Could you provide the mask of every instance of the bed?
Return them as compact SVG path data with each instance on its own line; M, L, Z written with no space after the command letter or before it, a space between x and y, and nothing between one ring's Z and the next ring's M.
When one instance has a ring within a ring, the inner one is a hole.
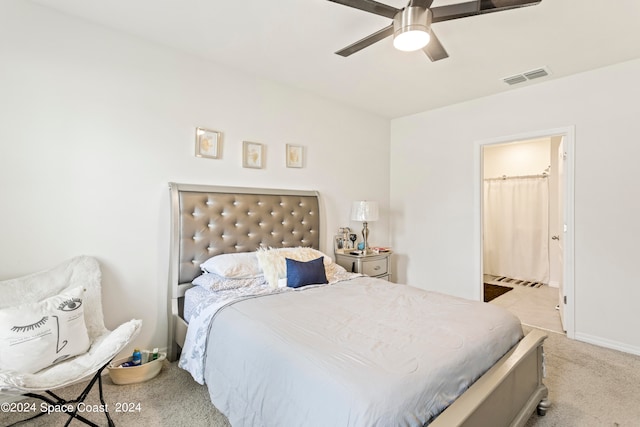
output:
M536 409L543 416L549 406L543 381L543 333L535 330L523 337L519 321L500 308L347 272L325 256L312 261L316 268L320 259L328 283L293 288L283 285L262 265L267 281L260 276L248 278L246 286L220 290L208 295L191 282L203 277L201 266L208 260L258 253L261 261L281 248L286 248L280 258L299 248L309 256L293 266L308 270L312 256L306 252L320 249L320 202L318 192L193 185L170 183L171 205L171 237L169 280L169 360L176 360L181 353L180 366L188 370L198 382L207 384L212 402L235 425L307 425L508 426L522 426Z

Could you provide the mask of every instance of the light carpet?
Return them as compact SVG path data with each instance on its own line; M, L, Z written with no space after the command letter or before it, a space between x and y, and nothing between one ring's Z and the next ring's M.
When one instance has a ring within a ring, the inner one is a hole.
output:
M551 407L546 416L541 417L534 413L525 427L581 427L640 426L640 405L637 400L640 395L640 357L568 339L564 335L548 332L549 336L545 343L547 377L544 382L550 390ZM107 376L104 380L104 393L115 423L120 426L199 426L228 427L227 419L211 405L206 387L196 384L188 373L178 368L176 363L166 363L158 377L144 383L120 386L113 384ZM43 417L23 425L34 426L63 425L66 418L58 414ZM115 404L128 402L140 405L140 410L131 412L114 412ZM22 418L24 414L0 412L0 422L3 426ZM59 391L64 397L77 395L82 385L75 385ZM106 425L103 415L83 414L101 425ZM97 405L97 389L89 395L88 401ZM83 426L80 422L74 421L71 426ZM525 327L525 332L529 331L531 327Z

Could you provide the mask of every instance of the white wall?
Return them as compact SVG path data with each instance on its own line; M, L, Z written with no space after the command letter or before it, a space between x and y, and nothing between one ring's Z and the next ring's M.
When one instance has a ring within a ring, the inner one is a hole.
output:
M375 224L376 244L388 244L389 145L390 121L273 83L246 76L201 59L78 20L19 0L0 2L0 209L0 280L52 267L65 259L82 254L97 256L102 266L106 323L109 328L133 317L144 319L144 326L137 343L143 347L166 346L166 310L169 219L168 181L203 184L317 190L321 193L323 249L332 254L332 237L340 226L349 225L349 209L352 201L365 198L381 202L381 220ZM195 158L194 137L197 125L224 131L223 158L219 160ZM241 168L242 140L266 143L266 167L262 170ZM306 168L300 169L285 168L285 147L287 143L306 146ZM355 168L361 172L374 171L364 179L353 179ZM358 163L366 152L366 167Z
M474 181L479 170L474 154L474 146L480 141L575 125L575 334L577 338L640 354L640 336L637 332L638 317L637 302L640 298L637 274L637 262L640 252L637 242L640 235L640 203L637 196L640 123L638 101L640 93L637 77L640 73L640 59L507 92L497 95L393 120L391 136L391 205L395 208L391 223L394 250L399 254L399 281L460 296L479 299L479 242L475 241L479 226Z
M504 176L512 176L533 175L542 174L550 165L550 138L537 139L537 140L512 143L485 145L483 149L483 178L496 178Z

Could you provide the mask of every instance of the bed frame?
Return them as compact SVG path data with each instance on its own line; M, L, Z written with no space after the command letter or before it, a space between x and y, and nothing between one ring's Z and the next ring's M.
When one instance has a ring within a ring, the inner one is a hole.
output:
M212 186L169 183L171 197L171 223L168 312L169 316L169 340L168 357L170 361L176 360L186 337L187 324L183 318L183 301L185 291L191 287L191 281L200 274L200 264L216 254L254 251L261 247L285 247L306 246L319 249L320 236L320 217L319 194L314 191L283 190ZM534 329L518 343L451 405L431 423L429 427L474 426L523 426L537 408L538 415L544 415L550 405L546 386L542 383L544 367L543 342L548 335Z
M192 286L191 281L201 273L200 264L213 256L225 253L250 252L262 247L292 247L303 246L319 249L320 235L319 194L315 191L307 191L210 186L169 183L171 204L171 225L169 279L169 335L168 360L175 361L186 337L187 324L183 317L184 293Z

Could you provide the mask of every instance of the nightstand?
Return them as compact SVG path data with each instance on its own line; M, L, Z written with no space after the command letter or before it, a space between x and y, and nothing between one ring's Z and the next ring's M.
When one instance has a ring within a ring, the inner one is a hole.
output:
M359 255L355 255L348 253L335 253L336 262L350 272L361 273L373 277L389 280L390 276L390 260L391 252L387 252L378 254Z

